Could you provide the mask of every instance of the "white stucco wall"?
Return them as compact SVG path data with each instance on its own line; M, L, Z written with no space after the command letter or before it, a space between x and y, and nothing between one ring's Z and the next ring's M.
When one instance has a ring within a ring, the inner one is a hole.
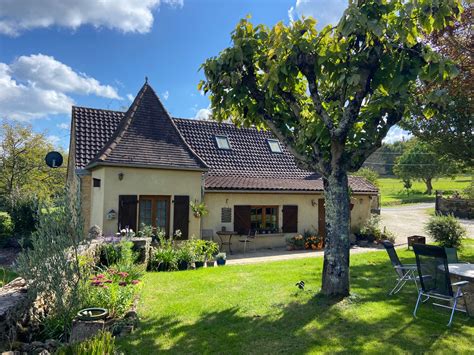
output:
M113 167L106 166L97 168L92 171L92 178L97 178L101 179L101 188L92 188L91 225L96 224L102 227L104 234L112 234L117 231L119 200L119 195L163 195L170 196L171 200L170 209L170 232L172 232L173 226L173 197L176 195L189 195L190 201L201 200L201 195L202 173L198 171L174 170L135 168ZM189 235L200 235L200 219L194 218L190 209L189 224ZM106 219L107 212L112 209L117 213L117 218L110 220ZM123 180L119 180L118 174L123 172Z
M234 230L233 209L235 205L277 205L279 216L279 228L282 228L283 215L282 208L285 205L298 205L298 233L302 233L306 230L319 230L318 221L318 199L323 198L323 194L279 193L254 193L206 192L204 200L209 210L209 214L202 219L202 228L212 230L214 233L221 230L223 226L228 230ZM372 200L376 198L375 194L372 198L365 194L353 194L351 202L354 204L351 214L351 229L354 230L361 226L370 214L370 205ZM258 235L258 248L284 246L286 234L281 233L273 235ZM231 223L221 223L221 210L224 206L232 208L232 219ZM232 248L238 251L242 249L242 245L238 241L239 237L234 237ZM217 242L217 236L213 237Z

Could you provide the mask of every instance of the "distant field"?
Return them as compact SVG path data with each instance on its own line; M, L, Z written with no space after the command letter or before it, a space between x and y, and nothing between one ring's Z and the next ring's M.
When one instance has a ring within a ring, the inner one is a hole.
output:
M402 182L398 179L394 178L379 178L379 187L381 195L381 205L384 206L410 203L429 202L435 202L435 190L442 190L446 194L451 194L455 191L461 191L468 187L471 181L472 177L468 176L459 176L453 179L451 178L441 178L433 181L433 195L424 195L423 193L426 189L424 182L413 181L413 184L409 194L407 194Z

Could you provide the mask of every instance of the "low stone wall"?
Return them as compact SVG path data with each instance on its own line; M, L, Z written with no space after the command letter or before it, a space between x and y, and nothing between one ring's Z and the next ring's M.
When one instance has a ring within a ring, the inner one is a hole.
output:
M30 336L38 329L37 320L47 313L47 303L43 298L39 298L32 302L27 294L28 289L26 281L22 278L17 278L0 289L0 351L9 349L14 341L31 342ZM79 246L78 250L80 255L85 255L96 258L98 247L104 242L103 239L98 239Z
M445 215L451 214L458 218L474 219L474 199L465 199L454 197L449 198L443 197L441 193L437 193L436 198L436 204L435 208L437 213Z

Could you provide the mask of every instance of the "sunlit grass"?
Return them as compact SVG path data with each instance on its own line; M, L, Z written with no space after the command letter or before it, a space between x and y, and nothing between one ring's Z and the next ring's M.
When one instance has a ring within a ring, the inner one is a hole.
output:
M164 351L183 354L194 353L256 353L377 352L389 351L398 353L432 351L439 352L468 352L474 350L474 319L469 319L463 314L457 314L453 326L447 329L448 312L425 304L421 309L417 320L411 316L416 299L416 291L413 285L409 285L397 296L390 297L386 294L394 284L395 274L384 251L354 255L351 259L351 296L339 302L333 302L318 295L321 280L322 258L301 259L286 261L168 273L148 273L144 280L145 284L139 310L142 319L140 329L132 335L119 341L122 350L128 353L150 354ZM465 260L474 262L474 244L467 240L460 256ZM413 252L402 249L398 252L405 262L414 262ZM306 290L300 291L294 284L301 279L306 282Z
M425 183L418 181L412 181L412 187L408 195L401 180L394 178L379 178L379 187L381 195L381 203L383 206L400 204L426 202L435 202L435 190L440 190L444 191L444 194L449 195L456 191L461 192L468 187L471 181L471 176L459 176L453 179L451 178L441 178L433 181L433 195L424 195L426 188Z

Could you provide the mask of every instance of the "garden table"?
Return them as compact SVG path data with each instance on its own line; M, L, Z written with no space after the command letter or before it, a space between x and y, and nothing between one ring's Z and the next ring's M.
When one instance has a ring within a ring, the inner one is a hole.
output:
M453 282L462 281L469 281L469 284L463 287L465 293L464 295L469 313L472 318L474 315L474 264L458 263L448 263L449 272Z
M227 245L228 246L229 254L232 254L231 245L232 245L231 240L232 240L232 236L239 234L238 233L234 231L217 231L216 234L218 235L220 242L220 247L221 249L223 245ZM228 237L227 238L227 239L224 238Z

